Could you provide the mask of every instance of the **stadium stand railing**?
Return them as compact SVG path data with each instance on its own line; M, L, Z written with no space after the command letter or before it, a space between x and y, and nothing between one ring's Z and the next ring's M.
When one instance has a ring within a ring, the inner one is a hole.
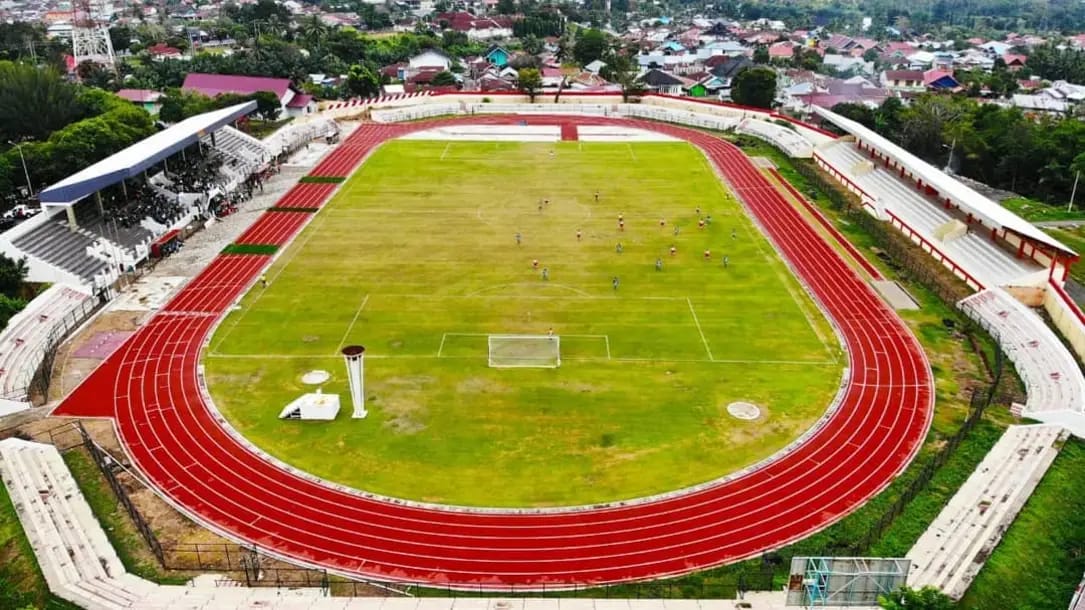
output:
M310 141L335 135L339 133L339 128L336 122L330 118L320 117L304 123L294 122L287 125L278 130L263 140L264 147L273 155L281 156L290 154L303 146Z
M956 600L961 598L1052 463L1068 433L1060 425L1039 425L1010 426L983 460L914 545L907 555L913 565L908 578L909 585L915 587L934 586Z

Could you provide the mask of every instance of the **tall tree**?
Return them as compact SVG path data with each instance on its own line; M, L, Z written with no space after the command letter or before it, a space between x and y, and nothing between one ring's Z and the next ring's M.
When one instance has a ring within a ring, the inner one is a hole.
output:
M535 68L523 68L518 71L517 83L520 89L529 96L530 103L534 103L538 91L542 88L542 78L539 70Z
M577 38L572 51L574 60L580 65L584 66L603 57L607 50L607 42L606 35L598 29L587 29Z
M355 64L350 67L346 84L347 88L353 95L364 98L378 95L380 91L380 81L374 70L367 66Z
M743 71L733 79L731 97L738 104L761 108L771 108L776 96L776 73L771 68L763 67L755 67Z
M80 105L76 86L64 80L58 72L51 68L40 68L25 64L9 62L0 62L0 142L23 139L44 139L52 132L86 116L85 109Z

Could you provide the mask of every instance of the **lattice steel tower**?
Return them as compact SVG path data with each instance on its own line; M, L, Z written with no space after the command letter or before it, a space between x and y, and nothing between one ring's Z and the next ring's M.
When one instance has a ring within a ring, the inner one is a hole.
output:
M112 70L116 68L114 52L106 23L107 17L105 7L105 0L77 0L73 5L73 28L72 32L73 54L76 65L88 60L102 65Z

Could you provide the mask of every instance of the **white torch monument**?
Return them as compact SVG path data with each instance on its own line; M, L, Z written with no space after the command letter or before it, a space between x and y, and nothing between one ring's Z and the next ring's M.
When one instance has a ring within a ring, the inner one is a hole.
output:
M367 417L368 413L365 408L364 379L364 357L365 347L358 345L351 345L343 348L342 353L344 357L348 375L349 387L353 404L353 418L360 419Z

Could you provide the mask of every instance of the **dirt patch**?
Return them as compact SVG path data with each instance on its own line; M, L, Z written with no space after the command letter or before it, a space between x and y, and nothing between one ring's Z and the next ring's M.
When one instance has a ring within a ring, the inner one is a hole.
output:
M394 400L380 403L380 407L387 417L383 427L397 434L406 435L415 434L427 428L422 421L427 413L425 407L411 399L400 396Z
M77 358L71 354L98 333L114 331L133 331L137 329L146 316L146 312L121 311L108 311L100 314L77 334L61 345L56 355L49 400L58 400L70 392L101 363L102 359L94 358Z

